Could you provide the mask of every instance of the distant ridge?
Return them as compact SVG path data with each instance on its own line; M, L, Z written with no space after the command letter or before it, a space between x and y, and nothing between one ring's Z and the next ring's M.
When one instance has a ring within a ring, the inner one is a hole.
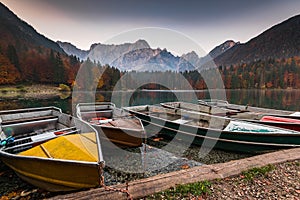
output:
M66 42L57 41L57 43L68 55L72 55L77 57L81 60L85 60L86 59L89 52L90 51L87 51L79 49L74 45L70 43Z
M0 2L0 75L1 73L0 81L0 85L8 84L31 83L37 83L50 84L65 83L69 84L73 82L73 78L80 64L77 58L67 55L61 47L55 42L38 33L33 27L17 17L17 16L4 5Z
M133 71L133 70L138 71L177 71L194 70L194 66L185 60L180 58L181 57L176 57L165 49L157 49L145 48L143 49L138 49L127 53L115 60L112 64L112 66L115 66L122 70Z
M40 34L30 25L16 16L13 12L8 9L4 4L0 3L0 45L5 47L9 44L16 45L17 50L21 50L22 46L26 45L28 47L35 47L40 46L52 49L58 52L63 53L63 51L58 44L50 40L44 36Z
M198 70L210 68L215 67L217 66L213 63L214 58L215 58L224 53L235 46L235 45L239 44L239 42L237 43L232 40L228 40L221 44L216 47L208 53L209 54L203 57L200 57L193 51L189 53L185 54L182 55L182 58L189 62Z
M115 60L127 53L135 50L140 49L150 48L149 44L144 40L139 40L133 43L127 43L116 45L110 44L112 45L102 44L96 44L92 45L88 54L89 59L95 61L99 62L104 65L105 64L110 64Z
M297 15L286 20L276 25L265 31L261 34L254 38L244 44L238 44L224 53L215 58L215 62L219 65L230 65L234 64L247 63L260 60L265 60L271 58L277 59L283 58L287 58L295 56L300 56L300 15Z

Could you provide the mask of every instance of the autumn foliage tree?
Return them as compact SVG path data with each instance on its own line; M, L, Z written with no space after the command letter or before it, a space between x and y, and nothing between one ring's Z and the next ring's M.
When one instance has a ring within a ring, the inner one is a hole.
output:
M142 76L148 84L143 87L147 89L165 89L163 85L155 84L160 80L164 80L170 89L181 89L185 82L180 83L182 76L190 84L191 88L198 90L207 89L208 85L211 89L218 88L224 84L225 88L230 89L235 89L288 88L300 88L300 57L296 56L288 58L278 59L270 58L266 60L259 60L252 62L228 66L220 66L215 69L207 69L200 71L196 70L181 72L170 71L160 72L138 72L134 71L128 72L121 71L116 67L105 65L103 66L98 63L89 60L82 62L75 56L71 56L43 47L39 47L31 48L25 45L17 48L13 43L8 45L1 45L0 54L0 85L7 84L29 83L48 84L58 84L62 83L71 86L78 85L79 89L88 90L113 90L115 85L119 83L122 89L135 89L135 79ZM77 75L85 74L83 78L77 80ZM217 74L222 77L222 81L214 76ZM126 73L126 79L120 80Z
M18 70L4 55L0 54L0 84L14 84L20 81L21 76L19 71Z

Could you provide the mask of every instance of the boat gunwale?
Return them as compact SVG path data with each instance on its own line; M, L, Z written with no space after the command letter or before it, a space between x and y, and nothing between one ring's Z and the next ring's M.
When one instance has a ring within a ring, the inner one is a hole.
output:
M94 124L85 120L82 119L81 114L81 113L85 111L81 111L80 106L84 105L85 106L107 105L105 104L110 105L110 104L113 105L113 109L112 111L113 113L115 109L118 110L122 111L122 109L116 107L114 103L110 102L97 102L93 103L78 103L76 106L76 117L77 117L87 123L91 125L91 126L103 128L107 128L111 129L128 131L141 132L145 132L145 130L142 124L140 119L135 116L130 116L131 117L136 120L138 120L140 125L141 125L141 129L136 128L132 128L117 126L107 126L99 124ZM119 117L115 117L115 119L129 118L128 117L128 116L123 116ZM92 110L88 112L93 112ZM114 119L114 117L110 118L113 119Z
M242 105L229 103L228 101L225 101L222 103L223 100L222 99L220 103L217 103L221 100L215 99L199 99L198 102L201 103L207 103L206 105L210 106L214 106L221 107L223 106L217 106L220 105L224 105L238 107L242 107L246 108L246 107L251 109L252 108L254 109L266 111L266 112L271 111L283 113L290 114L292 114L297 111L289 111L276 109L268 108L253 106L245 105L247 106ZM290 116L293 117L300 118L300 116ZM216 104L209 104L209 103L213 103L215 101ZM212 101L206 101L208 100L214 100ZM231 108L225 107L226 108L230 109ZM248 110L248 111L250 110L246 109L244 110ZM285 116L284 114L283 116Z
M282 147L296 147L294 148L300 147L300 145L294 144L287 144L269 143L255 142L247 141L237 140L233 140L221 138L212 137L204 135L192 134L185 131L180 130L171 128L169 127L162 126L158 124L150 122L146 120L141 120L151 124L161 127L161 128L171 130L171 131L178 132L183 134L190 135L201 138L205 138L218 141L219 140L223 142L239 143L246 144L262 145L267 146Z
M26 113L39 111L50 110L54 110L59 112L62 113L62 110L60 108L53 106L49 106L47 107L36 107L28 108L18 109L8 110L4 110L0 111L0 116L3 115L18 113L22 113L26 112Z
M48 110L52 110L59 111L59 114L55 115L52 115L58 118L58 123L60 123L61 118L69 118L70 120L74 120L75 127L76 127L76 123L82 123L88 126L94 133L96 138L95 145L97 145L98 162L94 162L97 163L105 163L104 158L103 160L102 148L101 146L99 137L97 133L97 130L89 124L83 120L80 119L74 116L63 113L60 108L59 108L53 106L49 107L42 107L41 109L37 108L30 109L31 111ZM6 152L4 148L2 147L0 150L0 154L5 155L6 155L6 157L12 156L10 157L20 158L24 157L32 159L32 158L36 158L44 160L57 161L57 160L71 162L78 162L87 163L91 163L93 162L82 161L72 160L60 159L54 158L56 159L50 158L45 158L34 156L24 156L16 154ZM8 110L4 112L10 113L8 112L12 111L20 111L18 110ZM27 109L19 109L23 111L29 110ZM79 132L81 133L75 133L80 135L85 133ZM60 137L64 135L59 135L56 137ZM0 124L0 129L2 126L0 122ZM21 112L16 112L19 113L23 113ZM77 120L78 122L75 121Z
M82 164L99 164L106 163L103 160L98 162L89 161L71 160L62 159L54 158L50 158L35 156L27 156L17 154L13 154L0 150L1 157L2 156L3 156L7 158L27 159L32 160L41 160L49 162L56 162L67 163Z
M257 119L238 118L232 118L225 116L223 117L231 120L244 121L252 123L258 123L272 126L272 124L277 125L275 124L282 125L299 126L300 128L300 124L289 122L271 121L261 121ZM182 103L187 104L189 104L193 106L197 106L199 104L195 104L186 102L163 102L165 103L160 103L160 105L166 108L172 109L177 110L175 109L181 110L192 111L196 112L200 112L203 113L200 111L198 111L191 108L181 108L180 104L181 106ZM261 114L263 118L263 116L269 116L286 118L291 119L299 119L300 117L294 116L285 115L273 114L272 113L270 114L257 112L246 110L244 111L250 112L256 114ZM209 105L205 105L203 106L216 107L222 109L226 109L231 110L230 108L218 107L219 106ZM179 104L180 107L177 107L170 105L174 103L175 103ZM218 116L213 114L208 113L204 113L211 115L215 117L219 117ZM241 110L241 113L243 113L244 110ZM279 111L281 110L276 110Z
M129 131L140 132L144 132L144 129L134 129L119 127L112 126L108 126L93 124L90 123L90 125L95 127L106 128L118 130L122 130L127 131L127 130Z

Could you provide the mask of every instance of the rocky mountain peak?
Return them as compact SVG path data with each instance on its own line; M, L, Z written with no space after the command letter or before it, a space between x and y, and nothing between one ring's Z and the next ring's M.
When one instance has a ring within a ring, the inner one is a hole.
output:
M213 50L210 51L209 54L212 58L215 58L224 53L228 50L233 47L237 44L239 44L239 42L236 42L232 40L228 40L226 41L213 49Z

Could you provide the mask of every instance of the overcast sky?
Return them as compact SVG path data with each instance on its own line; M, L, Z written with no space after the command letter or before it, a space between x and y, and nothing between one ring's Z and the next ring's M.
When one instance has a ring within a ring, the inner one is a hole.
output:
M139 38L146 39L153 48L159 47L169 49L169 44L178 55L193 50L193 45L188 45L184 40L176 42L166 39L171 32L175 34L183 35L201 47L204 51L209 52L211 49L229 39L242 42L246 42L272 26L300 13L300 0L220 0L196 1L150 0L146 1L140 0L0 0L5 5L22 19L33 26L38 32L55 41L59 40L70 42L78 47L82 49L89 49L90 45L94 43L127 42L133 42ZM157 32L153 32L143 35L149 29L142 29L145 27L158 27ZM115 36L129 31L131 37L120 37L114 41ZM134 30L140 31L137 35ZM159 30L165 33L160 34Z

